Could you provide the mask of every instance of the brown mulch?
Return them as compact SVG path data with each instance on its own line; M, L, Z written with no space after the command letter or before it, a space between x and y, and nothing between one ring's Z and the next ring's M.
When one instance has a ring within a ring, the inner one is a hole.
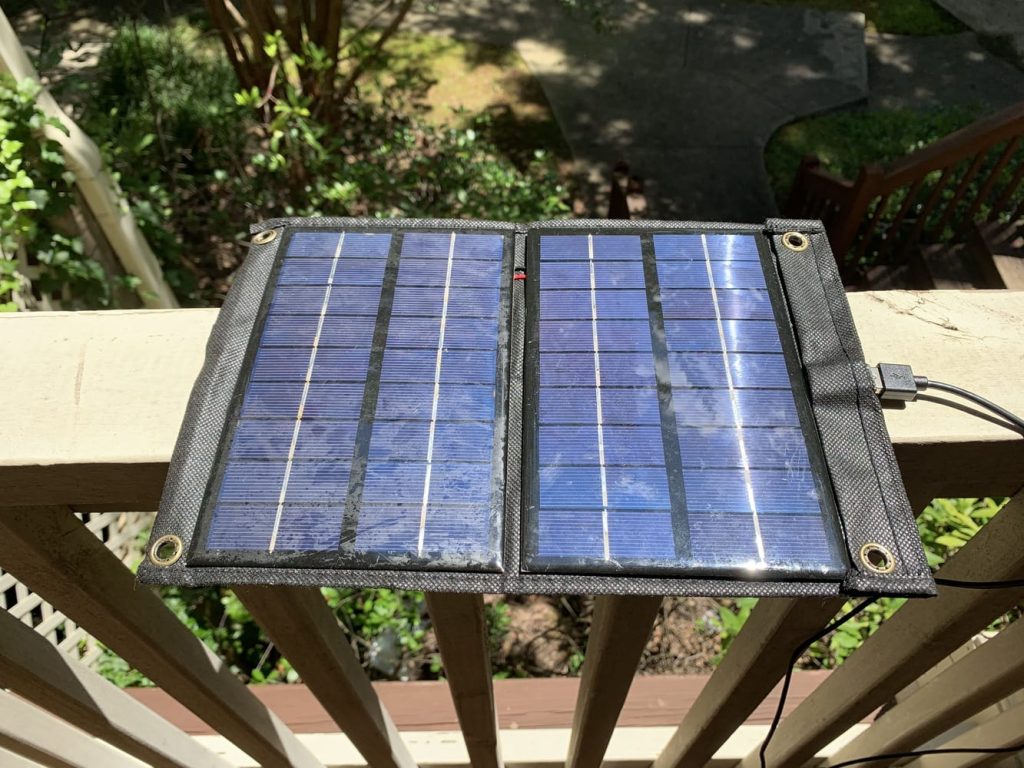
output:
M583 660L593 609L593 598L536 596L504 597L508 612L508 627L501 637L495 660L495 670L513 676L545 676L578 674ZM718 602L705 598L665 598L639 666L639 674L669 674L710 673L714 668L713 660L720 650L719 634L707 621L716 614ZM494 603L500 598L492 597L487 600Z

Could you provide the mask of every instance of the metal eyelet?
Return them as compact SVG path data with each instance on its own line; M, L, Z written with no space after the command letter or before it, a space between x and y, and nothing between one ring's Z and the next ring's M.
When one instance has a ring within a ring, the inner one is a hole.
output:
M871 542L862 546L860 550L860 559L863 565L870 570L876 573L883 574L888 574L893 572L895 568L895 558L892 552L886 547L880 544Z
M179 560L183 553L183 542L178 536L172 534L162 536L153 542L149 550L149 558L152 563L160 567L167 567L173 564Z
M782 237L782 243L789 249L795 252L800 252L806 250L809 246L810 242L809 237L799 232L792 231L785 233Z

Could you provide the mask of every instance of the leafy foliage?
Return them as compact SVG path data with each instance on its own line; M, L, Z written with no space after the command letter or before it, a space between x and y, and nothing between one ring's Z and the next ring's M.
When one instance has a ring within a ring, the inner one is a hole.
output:
M233 244L251 220L279 216L335 215L476 217L524 220L565 215L567 192L558 179L554 159L539 149L524 162L509 157L492 139L492 123L485 115L454 127L437 127L420 118L416 105L425 83L412 72L398 79L377 67L367 76L374 85L364 101L347 106L343 123L332 127L316 116L312 100L300 88L284 85L272 102L259 89L236 92L232 70L188 27L163 28L124 24L100 59L94 96L83 100L83 125L100 143L155 251L161 255L165 274L181 300L191 304L219 303L241 254ZM265 43L279 58L279 39L272 35Z
M757 603L757 598L746 597L733 600L719 605L717 615L709 618L708 623L710 627L718 632L721 644L721 650L714 660L716 664L721 661L732 642L745 624L751 612Z
M83 103L81 121L84 130L99 143L107 162L129 200L140 228L160 260L167 281L184 303L201 303L217 290L216 281L224 267L217 241L243 232L246 219L246 149L253 126L248 111L234 103L234 76L229 66L202 46L195 32L183 25L167 29L126 22L117 29L100 58L94 82L79 85L88 91L64 96ZM224 266L229 270L238 265L232 261Z
M0 73L0 312L17 310L16 294L24 296L30 289L28 278L19 272L17 258L19 250L39 263L39 272L34 288L41 294L60 293L66 288L72 299L68 308L109 306L111 299L111 287L101 265L85 253L81 240L67 224L67 217L75 200L73 180L67 170L59 142L45 136L45 128L65 130L59 120L45 116L34 101L40 87L28 80L17 84L9 74Z

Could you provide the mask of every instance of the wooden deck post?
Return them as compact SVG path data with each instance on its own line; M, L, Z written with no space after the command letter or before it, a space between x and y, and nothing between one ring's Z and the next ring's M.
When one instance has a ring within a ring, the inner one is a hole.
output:
M601 764L643 652L651 633L654 620L662 603L661 596L604 596L596 597L594 612L574 715L566 768L598 768Z
M490 666L490 651L482 595L453 593L426 593L427 606L439 644L443 666L473 768L502 768L496 711Z
M314 693L325 709L373 768L415 768L415 763L388 714L380 702L335 616L326 603L319 589L302 587L237 586L235 592Z
M156 768L229 768L229 764L105 679L60 651L44 637L9 614L0 609L0 685L96 737L104 740Z
M229 668L187 629L151 589L137 587L133 573L111 552L67 508L0 508L0 565L79 624L266 768L322 768L321 764L284 724L242 684Z

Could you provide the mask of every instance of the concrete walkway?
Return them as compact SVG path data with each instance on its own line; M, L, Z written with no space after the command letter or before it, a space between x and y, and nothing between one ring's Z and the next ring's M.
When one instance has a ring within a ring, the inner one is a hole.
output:
M982 105L996 110L1024 100L1024 71L986 51L973 31L958 34L927 37L912 37L870 34L866 37L869 73L869 107L891 109L916 109L956 105Z
M414 20L418 27L480 41L515 45L541 83L576 158L580 177L587 180L594 214L604 215L598 204L612 166L621 158L645 181L649 217L756 221L776 212L763 165L763 146L776 128L796 118L862 100L868 95L863 16L712 1L684 3L650 0L618 21L614 31L597 33L587 19L567 17L554 0L531 3L479 0Z

